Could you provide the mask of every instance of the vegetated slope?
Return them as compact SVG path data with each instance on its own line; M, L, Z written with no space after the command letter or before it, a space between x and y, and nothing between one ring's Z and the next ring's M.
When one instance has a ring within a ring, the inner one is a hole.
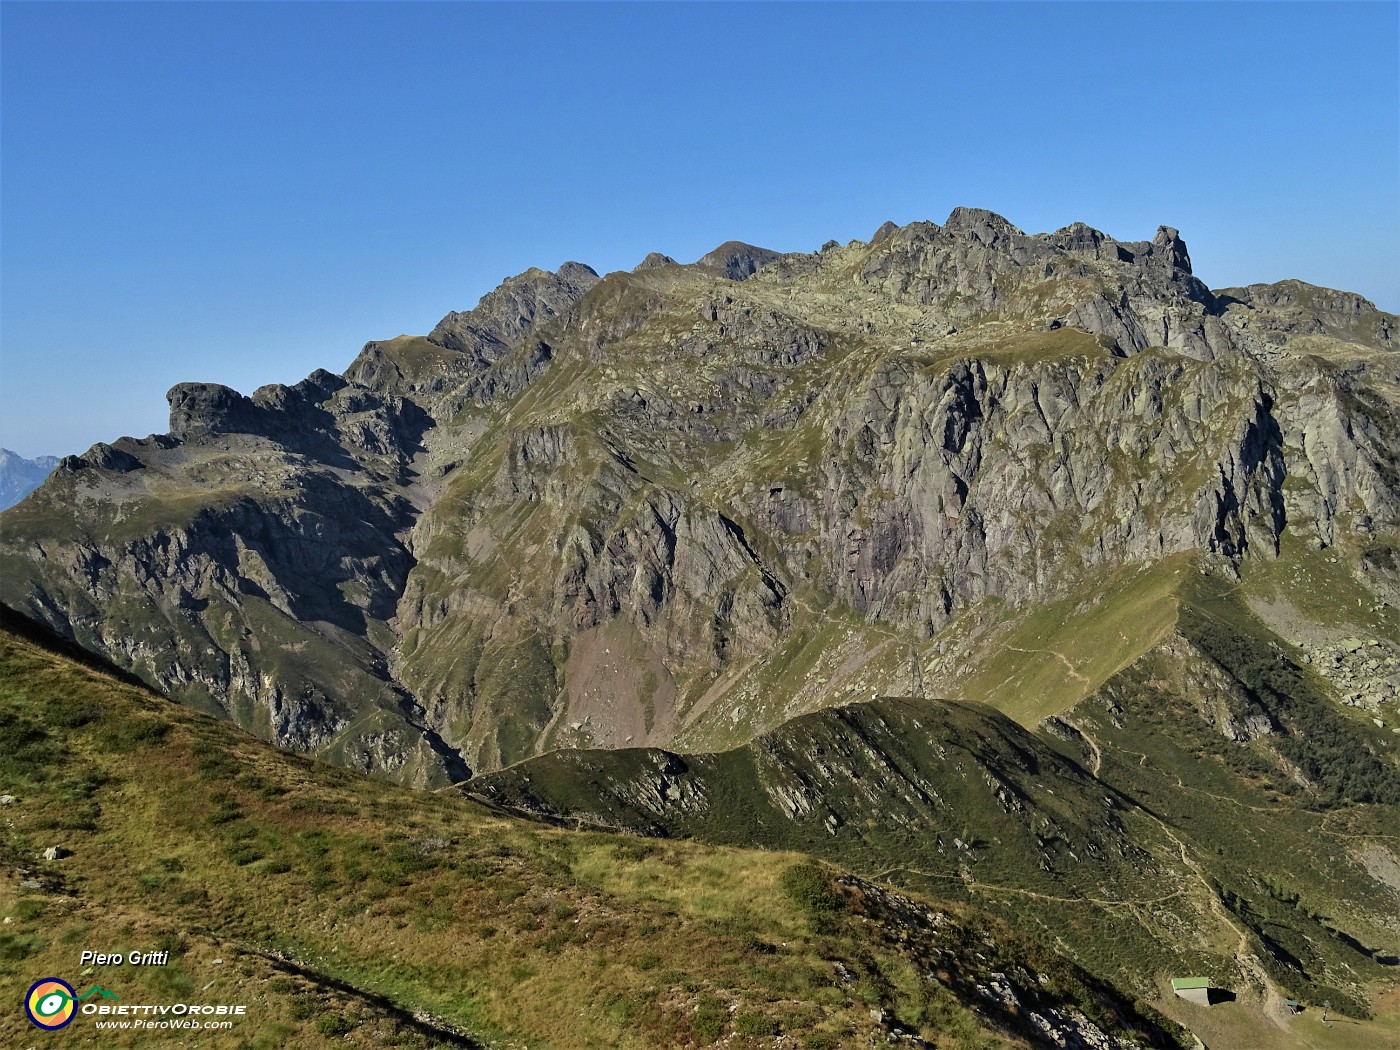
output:
M0 1042L20 1047L37 1038L18 1006L28 985L45 976L61 976L81 992L96 983L128 1004L221 1003L248 1007L228 1031L198 1031L198 1046L684 1047L701 1045L840 1047L879 1046L902 1032L908 1045L978 1048L1033 1046L1045 1038L1098 1047L1185 1046L1180 1030L983 911L903 893L814 864L800 855L728 849L540 827L443 794L418 793L285 753L72 657L43 630L6 610L0 630L0 792L5 797L0 837L0 991ZM80 1015L63 1037L75 1045L178 1046L189 1032L96 1031L93 1016ZM83 949L114 953L169 951L167 966L80 967ZM57 844L65 855L45 861L42 851Z
M171 434L99 446L66 461L40 491L0 519L0 597L186 702L227 716L265 739L412 784L443 784L563 745L724 750L806 712L879 694L939 695L990 702L1028 726L1069 709L1161 640L1168 622L1157 599L1185 556L1200 551L1245 574L1325 548L1374 603L1396 596L1396 319L1356 296L1291 282L1213 293L1195 278L1181 237L1165 226L1151 242L1119 242L1082 224L1028 236L990 212L958 208L944 225L883 226L870 241L781 256L734 241L689 267L652 255L635 272L599 276L580 264L522 273L428 334L369 343L346 372L241 394L203 383L171 390ZM1314 645L1397 640L1388 612L1363 633L1311 638ZM1378 710L1396 694L1380 684L1346 691Z
M1157 864L1121 825L1129 804L1053 748L988 707L931 700L884 698L802 716L738 749L722 753L681 755L655 749L557 751L469 781L462 790L510 809L616 827L642 834L696 836L711 841L767 845L843 857L873 871L926 866L952 879L1014 880L1069 895L1126 894L1142 869Z
M1221 574L1186 564L1170 592L1171 612L1160 640L1068 711L1032 734L989 707L919 698L883 698L803 716L733 751L683 756L652 749L555 752L470 781L463 790L521 813L721 843L802 849L881 879L974 901L1054 941L1078 962L1149 999L1174 975L1203 974L1240 994L1262 1025L1268 1017L1288 1027L1282 1000L1292 997L1369 1017L1372 992L1400 985L1400 741L1384 723L1336 704L1302 652L1280 639L1248 610L1244 589Z

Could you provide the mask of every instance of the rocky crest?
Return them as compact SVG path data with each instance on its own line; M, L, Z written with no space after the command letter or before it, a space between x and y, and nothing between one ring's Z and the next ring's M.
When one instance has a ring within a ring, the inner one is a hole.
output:
M449 313L426 335L369 342L346 371L244 394L207 383L173 387L169 435L104 444L64 461L37 494L0 520L0 598L169 692L279 743L414 783L442 783L564 745L712 748L736 745L799 714L882 691L1002 700L969 684L996 656L987 639L1008 637L1045 603L1103 591L1116 572L1198 554L1230 580L1288 560L1290 547L1341 556L1338 570L1369 596L1350 636L1395 639L1384 610L1400 585L1394 552L1400 505L1394 318L1356 296L1292 282L1213 292L1196 278L1179 232L1162 226L1151 241L1120 241L1082 224L1031 236L990 211L957 208L945 223L884 224L870 241L786 255L731 241L689 266L651 255L633 272L602 276L577 262L511 277L470 311ZM1024 718L1031 725L1102 682L1070 664L1056 687L1068 698ZM1124 624L1125 659L1159 640ZM1280 616L1326 617L1300 597Z

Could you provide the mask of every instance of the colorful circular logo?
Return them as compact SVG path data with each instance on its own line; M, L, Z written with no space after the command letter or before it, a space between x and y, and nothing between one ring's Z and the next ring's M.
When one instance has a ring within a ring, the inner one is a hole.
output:
M71 985L60 979L51 977L42 979L31 986L26 996L25 1003L26 1014L34 1025L47 1030L56 1030L67 1026L73 1019L75 1012L75 992Z

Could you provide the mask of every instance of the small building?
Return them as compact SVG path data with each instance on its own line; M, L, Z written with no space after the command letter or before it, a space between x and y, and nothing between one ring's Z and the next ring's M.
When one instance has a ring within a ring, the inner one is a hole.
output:
M1212 986L1209 978L1201 977L1188 977L1184 978L1172 978L1171 983L1173 991L1178 997L1197 1004L1207 1006L1211 1005L1210 991Z

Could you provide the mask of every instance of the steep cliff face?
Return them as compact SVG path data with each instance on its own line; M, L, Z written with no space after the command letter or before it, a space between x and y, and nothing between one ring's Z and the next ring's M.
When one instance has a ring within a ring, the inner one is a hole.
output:
M688 267L653 256L635 271L602 277L578 263L512 277L471 311L448 314L428 336L369 342L342 377L320 371L294 387L264 387L250 397L202 383L172 389L170 435L100 446L65 461L41 490L2 519L0 597L169 690L275 741L418 783L438 783L564 745L730 747L795 715L871 694L937 692L1014 707L1017 698L991 682L991 666L1051 602L1071 621L1108 601L1121 574L1201 551L1232 576L1322 551L1365 597L1366 622L1345 621L1368 638L1393 638L1382 604L1396 593L1397 407L1393 318L1357 297L1291 282L1211 293L1195 276L1181 236L1164 226L1151 242L1121 242L1081 224L1030 236L990 212L959 208L946 223L882 227L873 240L785 256L732 241ZM1088 674L1068 654L1051 702L1016 713L1027 725L1076 703L1122 663ZM1145 614L1120 623L1124 662L1160 640ZM1337 617L1297 595L1279 617L1328 627ZM1047 646L1022 645L1025 668L1060 665Z

